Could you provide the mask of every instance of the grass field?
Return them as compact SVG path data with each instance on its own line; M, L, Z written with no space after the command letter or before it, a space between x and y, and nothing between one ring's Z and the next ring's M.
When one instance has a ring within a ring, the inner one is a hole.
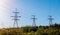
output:
M58 24L53 24L55 25L45 26L39 26L33 27L29 26L18 28L6 28L0 29L0 35L60 35L60 25Z

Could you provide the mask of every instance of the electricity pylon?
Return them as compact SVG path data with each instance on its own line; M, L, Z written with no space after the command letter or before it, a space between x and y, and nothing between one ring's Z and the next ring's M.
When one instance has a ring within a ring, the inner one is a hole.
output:
M33 25L31 26L36 26L36 19L37 19L34 14L33 16L32 14Z
M52 25L53 21L53 20L52 16L49 16L48 21L49 19L49 24Z
M20 27L18 25L18 21L19 19L17 18L22 16L18 16L19 12L17 12L17 7L15 12L13 12L14 14L14 16L12 16L14 21L13 27L18 27L16 28Z

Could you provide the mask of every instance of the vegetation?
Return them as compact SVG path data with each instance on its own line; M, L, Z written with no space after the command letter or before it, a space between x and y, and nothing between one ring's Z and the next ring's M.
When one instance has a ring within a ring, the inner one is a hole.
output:
M55 24L48 26L40 26L32 27L28 26L19 28L6 28L0 29L0 35L60 35L60 24L56 24L55 22Z

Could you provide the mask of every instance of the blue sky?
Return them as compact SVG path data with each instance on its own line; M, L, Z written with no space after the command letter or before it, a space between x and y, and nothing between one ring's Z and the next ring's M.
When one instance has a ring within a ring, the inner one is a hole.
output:
M1 6L2 8L0 8L1 9L3 10L2 13L0 17L2 17L0 18L1 20L0 20L0 24L1 26L0 27L12 27L13 24L12 18L10 16L13 16L14 14L12 12L14 12L16 7L18 9L18 12L20 12L20 14L19 15L21 16L20 21L19 21L19 26L26 26L26 25L32 25L32 19L31 18L33 17L31 15L36 15L37 20L36 20L36 25L49 25L49 23L48 23L48 15L52 15L53 18L54 18L53 23L57 22L56 23L60 23L60 10L59 10L60 9L60 0L8 0L4 2L3 5ZM2 1L3 2L3 1ZM1 4L0 4L1 5ZM4 14L4 15L3 15ZM3 18L4 17L4 18ZM2 19L1 18L2 18Z

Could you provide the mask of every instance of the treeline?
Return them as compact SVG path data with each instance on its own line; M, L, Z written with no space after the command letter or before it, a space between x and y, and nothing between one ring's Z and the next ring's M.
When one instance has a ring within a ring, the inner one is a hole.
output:
M0 35L60 35L60 24L54 23L56 24L53 24L49 26L37 26L31 27L33 26L27 26L19 28L13 28L1 29L0 31Z
M35 32L39 29L43 29L41 28L46 29L50 29L48 28L56 29L60 29L60 24L54 23L56 24L53 24L49 26L38 26L30 27L32 26L21 27L22 28L24 32L31 32L31 31Z

